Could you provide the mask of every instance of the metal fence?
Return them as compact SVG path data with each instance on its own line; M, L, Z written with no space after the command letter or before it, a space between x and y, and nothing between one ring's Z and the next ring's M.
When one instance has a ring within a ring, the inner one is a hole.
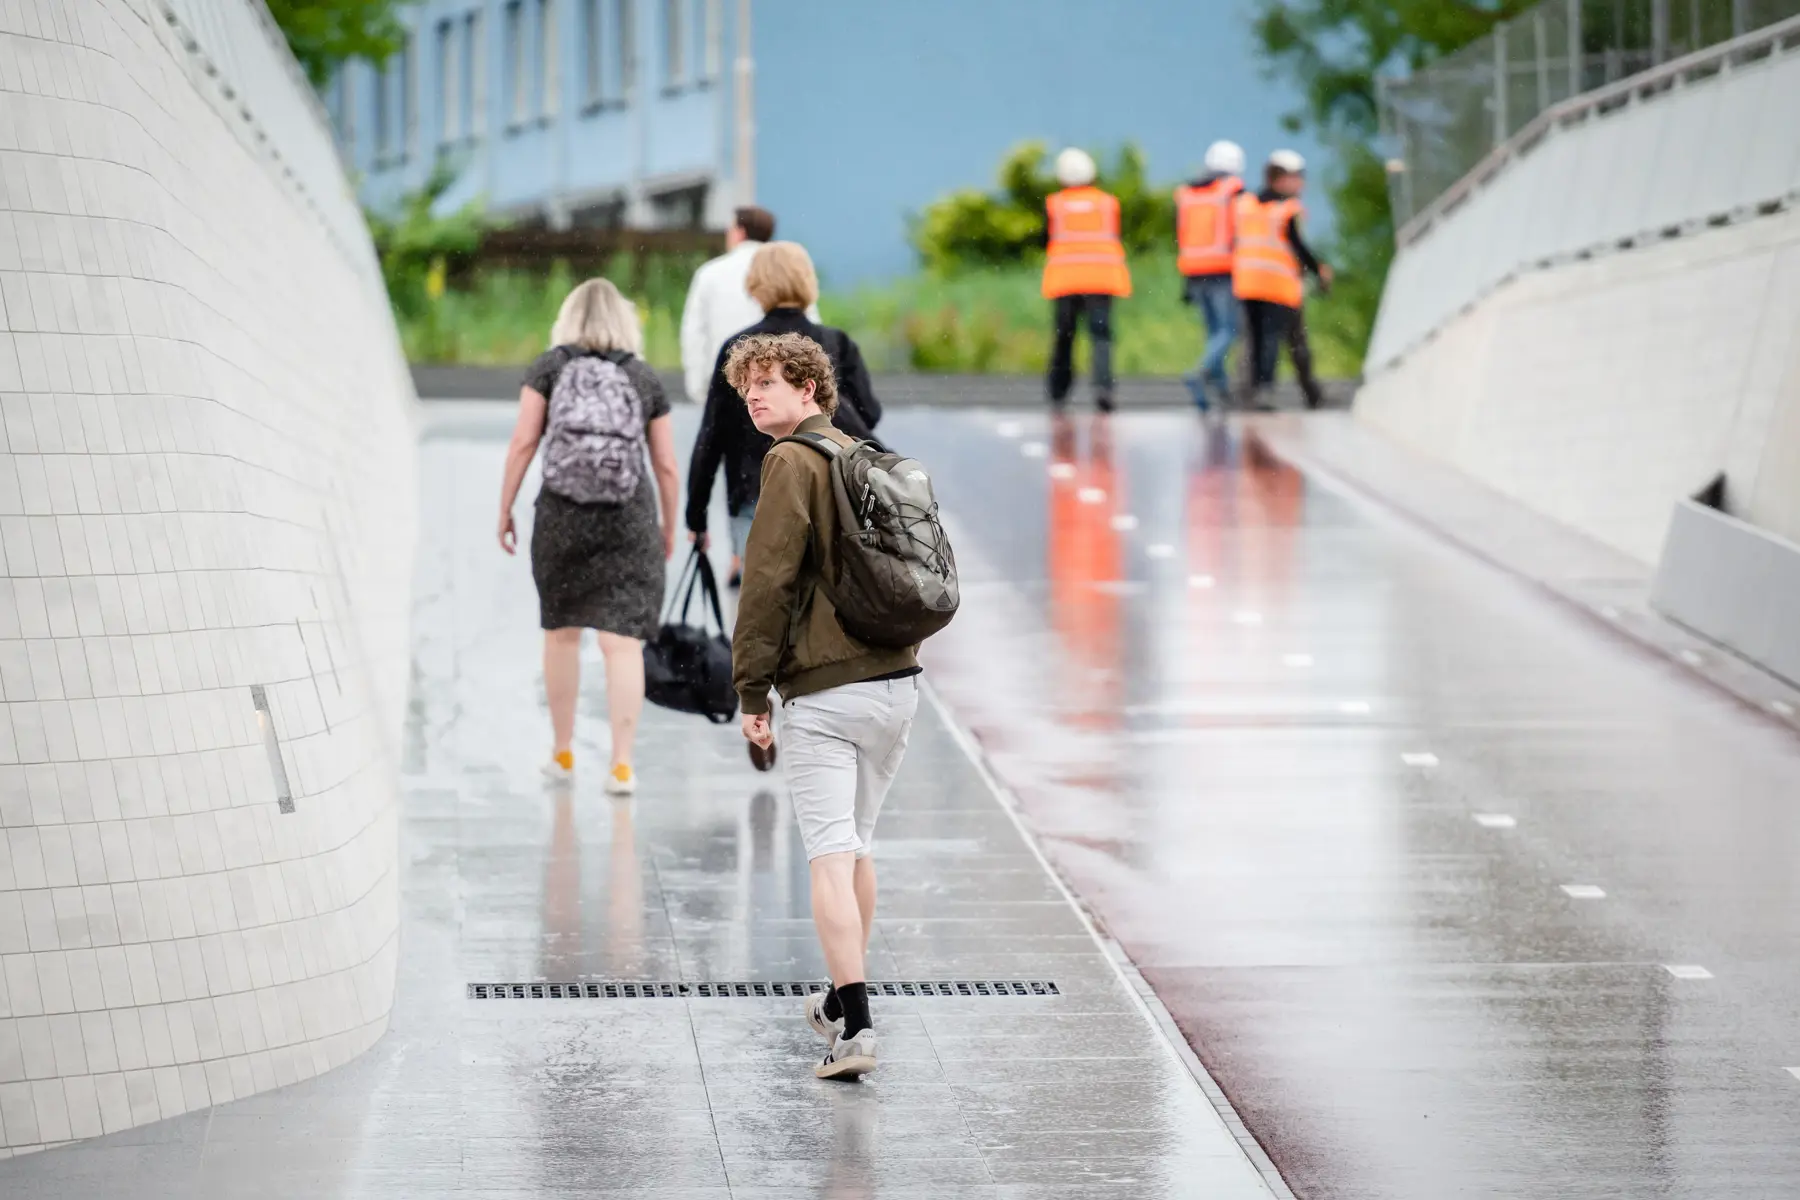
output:
M1497 148L1554 105L1800 13L1800 0L1548 0L1498 27L1492 33L1402 80L1377 80L1381 127L1388 148L1390 193L1397 228L1403 229Z

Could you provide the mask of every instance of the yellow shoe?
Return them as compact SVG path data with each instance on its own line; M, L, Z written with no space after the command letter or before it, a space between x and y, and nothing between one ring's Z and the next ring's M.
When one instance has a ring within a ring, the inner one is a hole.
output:
M633 769L629 764L616 764L610 771L605 787L606 792L611 795L624 796L634 794L636 787L636 781Z
M550 761L544 764L542 771L546 779L559 783L571 781L573 776L573 751L565 750L554 753Z

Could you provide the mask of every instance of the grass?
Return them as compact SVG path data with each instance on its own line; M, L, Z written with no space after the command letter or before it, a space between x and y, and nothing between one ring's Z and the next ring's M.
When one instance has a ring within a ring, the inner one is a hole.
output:
M1048 303L1039 296L1039 267L1024 265L945 277L922 274L879 286L828 294L820 300L823 321L851 332L875 370L1038 374L1046 368L1049 348ZM577 277L561 265L546 275L515 271L480 272L412 315L397 314L406 351L411 361L503 365L524 364L543 349L558 307ZM1192 369L1203 341L1196 313L1181 300L1181 285L1171 255L1133 260L1134 296L1115 307L1115 370L1122 375L1178 375ZM648 263L641 287L632 288L628 263L614 262L604 273L637 298L645 326L647 359L658 367L679 367L679 316L694 261L662 260ZM1355 376L1362 365L1359 326L1334 295L1309 301L1308 322L1319 373L1327 378Z

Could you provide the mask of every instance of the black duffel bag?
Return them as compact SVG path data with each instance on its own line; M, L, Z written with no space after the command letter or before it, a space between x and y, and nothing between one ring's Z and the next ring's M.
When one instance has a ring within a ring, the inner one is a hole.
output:
M646 698L657 705L678 711L703 715L716 724L729 723L738 712L738 698L733 687L732 646L725 629L717 584L707 556L696 546L676 586L657 636L644 647ZM699 626L688 624L689 613L696 590L704 594ZM704 624L708 606L718 632L712 634ZM675 596L680 596L679 614L669 618L675 611Z

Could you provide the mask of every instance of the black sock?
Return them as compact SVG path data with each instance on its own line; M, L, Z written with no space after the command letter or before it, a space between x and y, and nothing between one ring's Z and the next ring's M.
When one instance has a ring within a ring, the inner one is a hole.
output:
M826 1019L832 1021L840 1020L843 1015L843 1009L834 987L828 987L823 1004L823 1012Z
M842 1037L848 1038L872 1027L869 1009L866 984L861 982L837 986L834 993L842 1009L845 1024Z

